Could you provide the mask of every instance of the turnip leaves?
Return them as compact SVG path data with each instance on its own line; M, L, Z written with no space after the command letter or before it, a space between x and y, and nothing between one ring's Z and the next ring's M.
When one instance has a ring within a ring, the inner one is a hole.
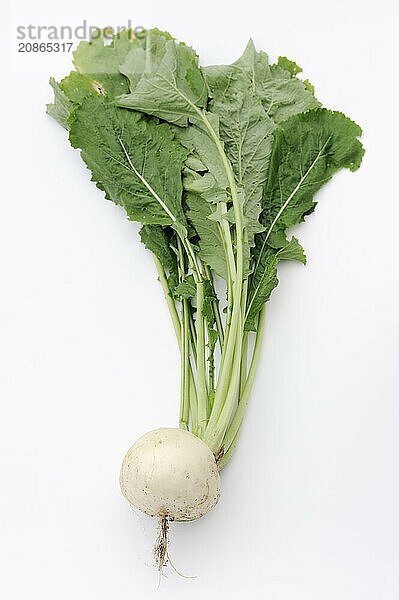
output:
M171 225L177 223L185 228L187 224L182 205L182 188L181 173L184 161L188 153L175 139L169 125L146 119L143 115L120 109L97 98L86 98L75 110L71 121L69 138L73 147L80 148L82 157L92 173L92 179L105 192L107 198L124 207L129 218L146 224Z
M131 32L121 32L106 46L98 31L93 42L82 42L74 53L75 70L59 83L51 79L55 103L48 105L48 113L69 131L70 143L80 151L98 189L105 191L106 198L125 208L128 218L142 223L141 240L153 254L181 351L181 383L180 426L200 436L218 456L220 468L226 464L234 448L258 364L265 317L265 305L277 284L278 263L282 260L306 261L302 246L289 230L315 209L315 193L341 168L358 169L363 155L360 127L340 113L321 108L311 84L298 78L301 68L283 56L272 66L264 52L257 52L251 40L240 58L230 65L201 67L194 49L175 41L170 34L154 29L132 38ZM249 352L248 335L255 331L255 344Z
M274 133L273 149L268 174L268 180L263 192L262 207L262 224L265 230L257 236L254 253L254 267L248 297L245 326L246 330L255 330L255 318L277 283L276 276L277 261L283 259L303 260L303 253L295 237L288 243L286 231L292 226L300 222L313 211L316 205L313 199L314 195L332 176L338 169L347 168L353 171L359 168L363 154L363 148L357 137L361 135L360 127L340 113L328 111L324 109L317 109L309 112L296 115L281 123Z

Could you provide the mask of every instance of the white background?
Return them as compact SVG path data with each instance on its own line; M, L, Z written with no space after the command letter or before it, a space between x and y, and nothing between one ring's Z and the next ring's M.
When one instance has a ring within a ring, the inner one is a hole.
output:
M228 1L67 2L21 1L3 9L2 101L1 290L0 559L0 589L5 599L130 600L134 598L266 598L272 600L395 600L399 597L398 370L398 148L397 3L393 1ZM157 524L131 510L117 488L120 461L130 444L147 429L176 425L178 408L179 360L173 332L152 261L139 242L136 227L92 185L77 152L69 148L65 132L43 112L51 98L48 76L63 77L70 68L71 54L17 54L17 25L79 25L83 19L95 25L159 26L197 48L203 64L232 62L240 55L249 37L274 60L280 53L296 60L316 87L317 97L328 107L344 111L364 128L365 159L358 173L341 172L318 196L319 209L296 231L308 254L308 265L286 264L280 268L280 284L268 306L266 335L261 365L236 455L223 473L223 496L213 513L195 523L172 525L170 553L178 569L196 579L182 579L168 568L159 588L151 554Z

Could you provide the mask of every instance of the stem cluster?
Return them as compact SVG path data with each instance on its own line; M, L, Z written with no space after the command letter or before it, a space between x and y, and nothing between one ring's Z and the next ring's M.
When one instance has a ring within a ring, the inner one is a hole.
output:
M246 241L246 231L235 178L231 166L220 141L203 113L199 111L199 115L215 143L225 168L229 184L230 200L234 215L234 244L228 220L221 218L218 225L223 242L227 267L227 298L226 317L222 318L218 298L212 299L212 308L220 351L220 360L216 370L214 353L215 348L210 339L209 324L204 314L205 282L214 283L215 273L199 259L188 238L177 235L177 244L180 282L184 281L191 270L196 286L196 307L190 299L178 298L179 309L168 285L168 281L161 263L154 257L160 279L172 318L181 352L181 382L180 427L191 431L206 442L213 452L220 457L219 466L225 466L235 446L257 367L264 327L264 308L260 313L253 353L249 358L248 334L244 328L248 281L244 276L244 248ZM227 202L222 202L216 207L221 215L228 211Z

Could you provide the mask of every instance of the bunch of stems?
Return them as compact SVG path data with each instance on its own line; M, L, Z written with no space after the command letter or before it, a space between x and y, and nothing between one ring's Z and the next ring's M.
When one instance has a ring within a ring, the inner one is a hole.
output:
M220 360L216 374L214 355L209 352L209 338L204 311L204 284L207 279L213 284L215 273L199 259L188 238L177 233L178 260L180 282L184 281L190 271L193 275L196 287L196 307L190 299L181 298L176 300L169 288L167 275L161 263L154 254L154 259L172 319L181 353L181 376L180 427L191 431L203 440L220 459L219 466L224 466L228 461L234 449L254 380L259 358L264 329L265 307L259 313L252 356L249 355L248 332L244 331L246 312L248 280L244 276L244 247L247 240L238 189L242 182L236 181L230 164L218 137L213 130L204 113L197 109L198 113L214 142L222 160L229 184L230 202L234 213L234 245L229 222L222 217L217 223L223 243L227 268L227 298L226 317L222 318L218 299L213 300L212 305L220 350ZM228 211L228 202L223 201L214 207L222 215Z

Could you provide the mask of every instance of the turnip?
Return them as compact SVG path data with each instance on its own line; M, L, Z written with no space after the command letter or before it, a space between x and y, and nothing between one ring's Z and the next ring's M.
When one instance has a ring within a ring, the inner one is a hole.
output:
M123 461L120 476L121 492L132 505L149 515L174 521L187 521L194 520L206 514L215 506L219 498L221 489L220 478L214 456L207 445L194 435L181 429L171 428L162 428L149 432L138 439L128 451Z
M287 236L290 228L303 220L315 209L314 194L341 168L357 169L362 161L361 128L341 113L322 109L311 84L296 77L301 68L283 56L272 66L264 52L257 52L251 40L241 58L229 66L199 67L197 54L188 46L176 42L170 34L154 29L132 38L132 32L119 32L107 47L98 31L91 42L82 42L74 53L75 70L60 83L50 80L56 99L47 111L69 131L69 139L91 171L92 179L110 200L123 207L129 219L142 222L141 240L151 252L176 334L181 360L179 429L162 428L145 434L130 448L123 462L120 478L122 492L131 504L145 513L161 520L161 539L157 552L158 568L164 566L168 521L189 521L203 516L216 505L221 491L219 472L229 461L234 451L259 362L265 323L265 306L278 282L277 269L280 260L307 261L297 238Z
M151 516L160 518L160 532L159 541L155 548L155 555L158 567L162 568L167 550L167 521L191 521L203 516L211 510L219 500L221 489L221 483L215 459L208 446L197 437L185 430L174 428L161 428L145 434L136 441L128 451L123 461L120 474L120 484L123 495L136 508Z

